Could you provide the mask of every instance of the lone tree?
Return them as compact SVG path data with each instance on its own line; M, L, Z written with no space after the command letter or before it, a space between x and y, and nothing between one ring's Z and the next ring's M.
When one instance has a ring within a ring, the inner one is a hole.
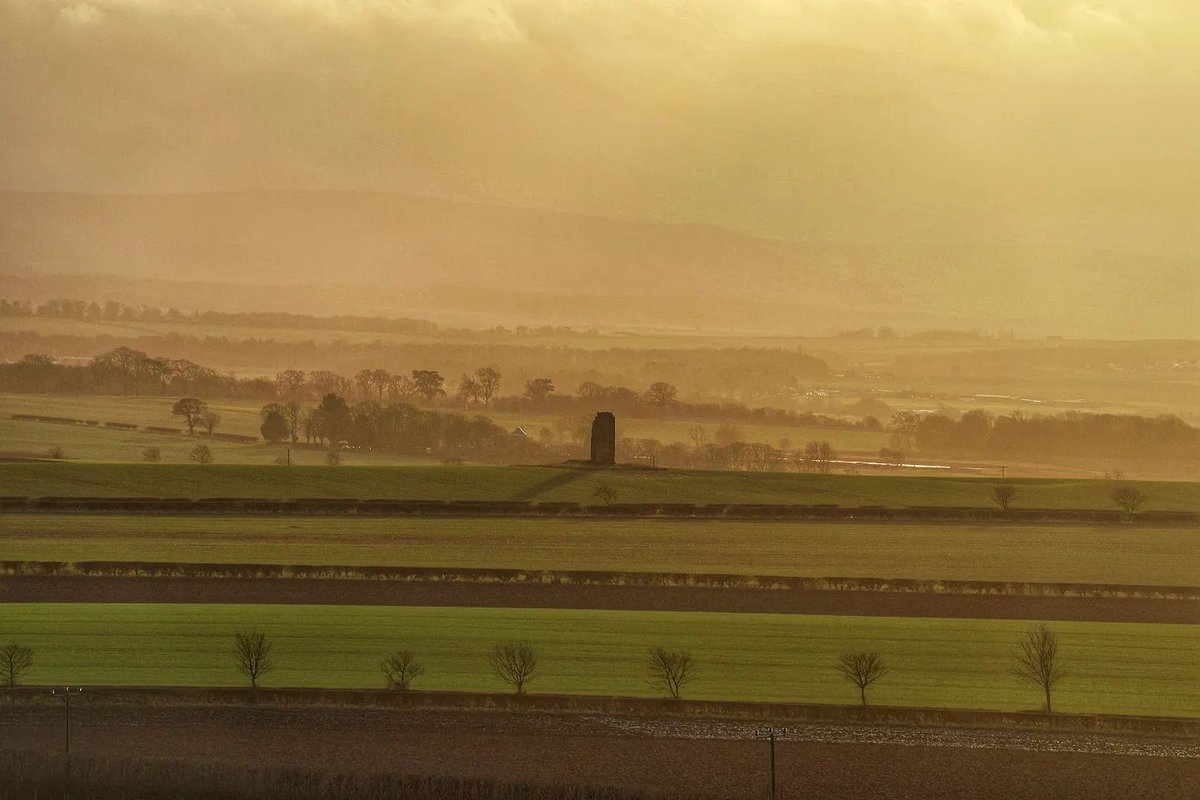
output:
M265 441L272 443L282 442L291 432L291 428L282 406L268 410L263 416L260 428L260 433Z
M592 498L598 501L604 505L611 505L617 501L617 494L616 490L607 484L599 484L592 493Z
M1149 500L1149 496L1134 486L1124 485L1114 489L1110 494L1110 498L1124 511L1129 519Z
M201 421L202 417L207 411L207 404L196 398L182 398L174 403L171 410L172 415L182 417L187 428L188 435L194 435L195 428Z
M234 633L234 654L237 671L250 681L251 701L255 700L259 679L274 668L273 645L267 638L265 633L255 630L239 630Z
M203 443L198 443L193 447L189 453L189 458L193 461L199 464L210 464L215 460L212 452L208 445Z
M889 671L881 655L875 652L861 652L851 653L847 652L840 654L838 661L838 669L847 680L855 684L860 690L861 705L864 713L867 707L866 689L871 685L885 676Z
M811 469L822 474L829 474L832 469L832 463L838 456L829 441L820 441L810 441L805 445L804 456L805 461Z
M161 449L156 447L149 447L142 450L143 461L147 463L159 463L162 459Z
M1031 682L1041 687L1044 693L1046 713L1052 713L1051 690L1067 673L1058 663L1058 636L1043 623L1025 631L1014 654L1016 664L1013 669L1014 675L1023 680Z
M648 675L650 684L656 688L665 688L673 700L680 700L682 688L696 678L697 664L687 649L672 650L659 646L650 649L648 665Z
M524 641L510 641L495 645L489 656L489 661L493 673L503 681L513 687L518 695L524 695L526 684L535 678L538 661L536 650L531 643Z
M478 382L479 396L482 400L484 405L488 405L493 397L497 395L500 385L501 373L491 366L478 368L475 372L475 376Z
M552 379L543 377L533 379L526 382L525 387L525 395L530 401L536 405L540 405L545 401L547 397L555 392L555 388Z
M9 689L14 688L22 676L31 669L33 660L33 651L28 647L15 643L11 643L0 647L0 678Z
M404 650L395 653L383 659L379 666L387 681L388 689L407 691L410 687L412 681L425 673L425 668L416 658L411 651Z
M211 435L220 424L223 419L220 414L210 409L206 409L199 419L199 423L207 434Z
M991 491L991 500L1002 509L1006 510L1009 509L1016 495L1016 488L1010 484L1000 484L993 487Z

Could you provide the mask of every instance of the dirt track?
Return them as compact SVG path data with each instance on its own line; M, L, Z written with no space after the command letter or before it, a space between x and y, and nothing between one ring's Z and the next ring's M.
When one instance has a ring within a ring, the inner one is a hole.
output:
M422 773L707 792L730 798L762 798L766 792L767 744L752 739L755 727L690 719L629 719L596 715L328 708L90 706L84 700L72 707L72 747L80 754L197 760L358 772ZM1164 742L1096 736L1066 737L1043 733L833 726L794 726L777 748L781 796L795 798L937 798L1103 800L1150 798L1171 800L1200 797L1200 747L1194 742ZM62 747L62 709L49 705L0 708L0 747L57 751Z
M283 604L404 605L743 612L799 614L1061 620L1200 624L1200 601L1043 596L1003 596L891 592L772 590L724 588L346 580L326 579L155 578L64 576L0 576L0 602L244 603Z

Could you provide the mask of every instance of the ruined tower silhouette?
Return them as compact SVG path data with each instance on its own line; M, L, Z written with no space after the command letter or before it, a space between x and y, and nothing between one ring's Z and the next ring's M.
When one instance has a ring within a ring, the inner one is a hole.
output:
M591 440L590 461L592 465L603 466L615 465L615 416L610 412L598 412L592 424L591 433Z

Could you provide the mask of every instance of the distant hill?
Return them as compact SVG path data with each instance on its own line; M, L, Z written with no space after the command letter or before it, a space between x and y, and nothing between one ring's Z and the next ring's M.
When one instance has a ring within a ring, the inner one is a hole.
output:
M248 192L156 196L0 193L0 275L0 294L66 294L228 310L285 309L314 313L415 313L460 324L566 323L579 325L762 330L811 333L865 326L1017 328L1022 331L1122 337L1191 337L1200 308L1200 264L1125 254L1008 246L802 242L770 240L712 226L641 223L531 209L478 205L388 193L352 192Z

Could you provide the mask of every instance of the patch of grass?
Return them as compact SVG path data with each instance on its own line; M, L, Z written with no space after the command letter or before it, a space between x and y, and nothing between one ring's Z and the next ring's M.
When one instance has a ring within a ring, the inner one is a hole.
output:
M189 462L188 454L197 439L181 435L165 435L136 431L124 431L95 426L71 425L13 420L6 414L0 417L0 453L44 456L51 448L61 447L69 459L96 462L142 462L142 452L149 447L160 448L163 463L185 464ZM273 445L262 442L250 445L203 439L211 449L218 464L256 465L262 467L274 466L277 460L286 459L287 444ZM344 453L343 460L347 465L429 465L437 463L433 458L352 451ZM322 465L327 453L323 448L308 449L291 447L292 465ZM108 421L144 423L144 418L129 419L130 414L86 417ZM245 426L232 431L223 426L218 431L258 436L257 428ZM165 427L182 427L178 420L159 420L155 423Z
M0 494L14 496L87 496L226 497L344 497L414 499L520 499L593 503L596 488L604 483L614 489L620 502L839 504L848 508L862 505L991 507L990 492L996 481L978 478L862 476L662 470L579 471L553 467L414 466L408 467L356 466L352 463L342 467L216 464L200 467L182 464L0 463ZM1014 507L1116 509L1109 496L1114 484L1108 481L1068 479L1028 479L1007 481L1018 488ZM1200 483L1142 481L1135 484L1151 497L1145 509L1200 511Z
M0 559L62 561L103 560L219 563L316 564L712 573L1117 584L1194 585L1200 575L1200 557L1194 529L1115 526L844 524L702 520L645 520L350 518L188 516L22 515L0 517Z
M709 443L722 422L728 422L740 430L745 441L765 442L777 448L782 438L790 439L790 449L802 449L808 440L828 440L836 450L877 452L881 448L888 446L891 433L861 429L848 429L763 425L734 419L730 420L704 420L698 422L705 428ZM617 417L617 438L655 438L667 444L680 442L692 447L689 429L699 423L695 420L657 419L641 419ZM483 412L505 428L521 426L533 436L543 427L554 429L556 421L567 415L504 412L500 413Z
M278 668L263 681L266 686L383 687L378 658L400 646L414 650L428 666L416 689L505 691L486 666L489 645L505 639L528 639L540 649L541 675L530 685L533 692L653 696L660 694L645 682L646 651L655 644L689 648L700 664L700 676L684 696L711 699L855 703L857 690L838 676L833 665L839 651L877 649L893 669L868 695L878 704L1003 709L1037 709L1039 691L1008 676L1012 649L1028 623L1016 621L832 617L665 612L625 612L522 609L214 605L8 604L2 606L5 635L34 647L36 667L28 682L45 683L216 686L241 684L230 655L231 632L238 627L258 626L275 641ZM1072 672L1055 695L1061 711L1200 716L1200 639L1193 625L1054 623L1061 639L1061 656Z

